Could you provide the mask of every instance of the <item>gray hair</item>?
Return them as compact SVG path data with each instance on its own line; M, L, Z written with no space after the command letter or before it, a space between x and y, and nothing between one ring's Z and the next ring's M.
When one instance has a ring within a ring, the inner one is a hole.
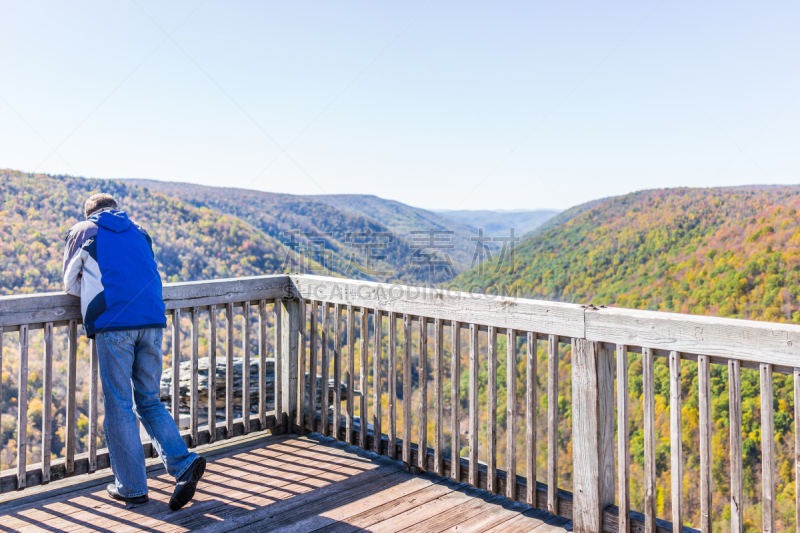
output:
M93 214L101 210L109 208L116 210L118 207L117 201L110 195L105 193L98 193L87 199L84 206L85 218L88 219Z

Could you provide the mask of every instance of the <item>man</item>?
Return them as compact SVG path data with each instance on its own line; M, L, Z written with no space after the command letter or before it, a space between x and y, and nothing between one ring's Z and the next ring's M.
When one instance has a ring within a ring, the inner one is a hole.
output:
M63 276L66 292L80 297L84 328L88 337L95 339L105 406L104 427L115 481L106 488L112 498L134 504L145 503L149 500L144 458L136 418L143 424L168 472L176 478L177 484L169 505L172 510L181 509L194 495L197 483L205 472L206 460L188 451L171 416L159 399L162 360L161 343L166 322L161 282L149 234L119 210L116 200L108 194L96 194L85 202L85 220L70 228L65 241Z

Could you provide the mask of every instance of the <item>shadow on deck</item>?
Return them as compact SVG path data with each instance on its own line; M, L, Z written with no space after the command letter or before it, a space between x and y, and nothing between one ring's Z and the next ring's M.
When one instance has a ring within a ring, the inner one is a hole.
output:
M149 462L150 503L138 506L126 506L109 498L104 487L112 479L108 470L6 496L0 503L0 530L21 532L84 531L116 532L250 531L389 532L399 531L516 532L535 531L539 533L572 530L569 521L486 492L430 474L415 476L404 471L402 463L316 434L301 437L293 435L270 436L261 433L198 449L209 461L206 475L199 485L195 500L181 511L171 512L167 506L174 484L159 463Z

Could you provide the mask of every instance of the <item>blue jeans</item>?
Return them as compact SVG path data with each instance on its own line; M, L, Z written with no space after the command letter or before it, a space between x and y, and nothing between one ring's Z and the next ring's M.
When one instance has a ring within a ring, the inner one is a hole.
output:
M159 396L162 367L162 329L153 328L134 330L97 333L96 343L105 409L104 428L110 456L111 467L115 476L117 489L122 496L131 497L144 495L148 493L144 454L136 420L141 421L169 474L178 479L198 456L189 452L172 417L160 400Z

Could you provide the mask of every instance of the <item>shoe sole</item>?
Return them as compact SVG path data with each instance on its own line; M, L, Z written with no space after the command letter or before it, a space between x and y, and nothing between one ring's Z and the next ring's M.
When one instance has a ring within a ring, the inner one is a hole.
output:
M202 477L205 471L207 460L201 456L197 461L198 463L195 467L190 481L186 483L181 491L173 496L170 501L170 509L176 511L180 509L188 503L194 496L196 489L197 483Z

